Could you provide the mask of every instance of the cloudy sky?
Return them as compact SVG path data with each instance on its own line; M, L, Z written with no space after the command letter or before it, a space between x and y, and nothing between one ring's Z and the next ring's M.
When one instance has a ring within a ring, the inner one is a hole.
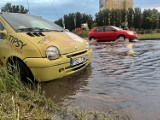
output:
M99 11L99 0L28 0L29 6L30 14L35 15L43 16L43 17L54 21L58 19L63 17L64 14L79 12L84 13L91 14L94 18L95 14ZM159 10L160 12L160 0L134 0L134 7L139 7L143 10L144 9L151 9L155 8ZM2 7L8 2L12 3L12 5L23 5L27 10L28 8L27 0L0 0L0 8Z

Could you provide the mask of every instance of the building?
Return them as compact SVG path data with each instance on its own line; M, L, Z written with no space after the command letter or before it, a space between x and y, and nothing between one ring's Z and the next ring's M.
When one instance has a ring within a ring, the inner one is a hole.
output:
M101 10L110 9L108 10L117 9L124 9L133 8L133 0L99 0L99 4L100 12Z

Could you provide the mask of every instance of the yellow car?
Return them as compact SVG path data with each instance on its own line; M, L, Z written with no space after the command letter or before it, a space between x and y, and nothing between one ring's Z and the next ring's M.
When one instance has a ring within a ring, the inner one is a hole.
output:
M0 67L7 67L11 66L15 64L19 67L20 73L22 79L30 78L31 79L35 79L38 81L47 81L63 77L72 74L81 70L85 68L89 64L91 60L92 50L89 46L88 42L80 37L70 32L66 31L62 28L54 23L50 21L38 16L34 16L26 14L12 13L0 13Z

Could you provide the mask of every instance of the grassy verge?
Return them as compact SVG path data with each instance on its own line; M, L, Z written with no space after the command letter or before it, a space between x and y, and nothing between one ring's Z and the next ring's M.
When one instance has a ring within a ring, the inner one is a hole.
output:
M40 94L40 88L30 85L26 85L19 80L18 74L14 76L9 74L8 73L5 69L1 69L0 72L0 102L1 100L0 107L0 119L10 119L14 120L25 119L52 119L52 113L59 109L58 108L51 100L44 98L46 97L42 94ZM31 89L32 87L32 91Z
M61 107L48 98L46 98L44 93L42 93L38 84L29 84L23 83L19 80L18 73L14 76L9 74L8 73L5 69L0 69L0 115L0 119L4 120L8 119L17 120L25 119L26 120L33 120L37 119L46 120L65 120L63 119L72 120L89 120L87 119L94 120L108 120L108 118L106 114L100 114L95 112L93 113L82 111L81 109L75 108L70 109L64 108Z
M160 33L150 33L146 34L138 34L138 39L143 40L160 40Z

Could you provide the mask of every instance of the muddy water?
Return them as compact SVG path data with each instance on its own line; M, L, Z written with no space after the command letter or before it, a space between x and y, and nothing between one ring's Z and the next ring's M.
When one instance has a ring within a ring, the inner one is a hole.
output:
M91 43L91 47L93 48L93 55L91 65L84 70L74 75L42 84L42 89L45 90L46 94L58 103L64 106L68 106L80 107L85 110L103 112L108 112L123 115L121 116L127 115L131 118L135 120L160 120L160 41L156 40L148 40L146 41L140 41L128 43Z

